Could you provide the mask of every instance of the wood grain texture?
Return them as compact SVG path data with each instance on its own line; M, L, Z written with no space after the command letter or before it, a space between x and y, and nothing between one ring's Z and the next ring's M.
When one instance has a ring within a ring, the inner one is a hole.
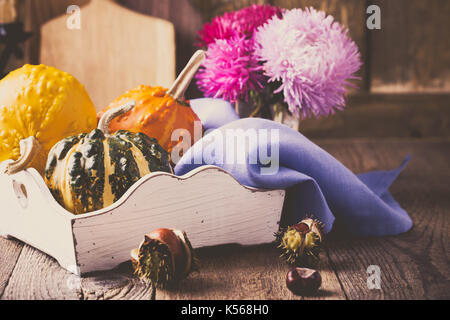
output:
M399 0L395 1L383 0L376 0L370 2L376 4L381 8L382 24L382 29L370 31L372 52L371 57L372 91L377 92L450 92L450 19L450 2L446 0Z
M73 75L85 86L98 111L101 110L120 95L142 84L169 87L175 79L175 33L173 25L168 21L144 15L127 9L109 0L92 0L89 4L81 8L80 16L81 20L80 29L68 29L67 24L68 15L56 18L43 25L41 29L41 48L40 61L45 64L56 67Z
M20 255L13 273L5 290L1 298L7 300L49 300L54 299L75 300L81 298L80 289L72 287L73 281L76 277L63 269L50 257L29 246L25 246Z
M131 263L125 263L114 270L95 274L81 280L81 284L82 300L154 300L156 292L155 288L151 285L146 284L142 281L135 277L131 268Z
M27 43L25 47L26 49L26 59L27 63L35 64L39 64L40 60L40 43L41 39L40 32L40 26L53 18L66 14L67 8L68 6L73 5L83 6L89 3L89 0L47 0L43 1L25 0L19 3L21 9L24 13L23 18L26 30L33 32L33 36Z
M73 235L77 260L83 274L95 271L108 270L129 259L131 250L138 247L145 235L159 228L171 228L183 230L187 233L194 248L234 243L244 245L254 245L272 242L272 234L278 230L285 194L284 190L269 191L247 188L239 184L232 176L217 168L202 167L180 178L171 175L155 173L141 180L127 192L122 199L114 205L99 212L77 217L73 222Z
M135 184L114 204L98 211L76 216L67 211L57 203L39 173L31 168L13 175L0 174L0 200L9 210L0 211L0 235L13 236L55 258L64 269L83 275L93 272L109 270L130 259L130 252L138 246L145 234L162 227L180 229L187 232L194 248L233 243L244 245L255 245L269 243L273 240L272 234L278 230L285 194L285 190L265 190L245 187L224 170L211 166L203 166L181 177L161 172L155 172L144 177ZM73 270L74 266L78 266L79 270Z
M228 246L202 249L197 252L200 263L200 272L193 274L170 290L157 290L156 300L181 300L190 299L223 300L234 299L243 300L254 299L283 300L310 299L346 299L334 272L329 265L325 256L322 261L321 272L323 279L322 289L317 297L299 297L292 294L285 286L285 277L290 268L279 259L279 252L273 245L252 247Z
M413 160L391 188L393 195L412 216L416 226L409 233L395 237L363 239L350 238L336 231L327 239L327 254L323 259L322 273L324 285L320 298L379 299L449 299L450 283L448 274L449 266L449 213L450 145L450 139L424 139L420 140L400 139L338 139L334 140L317 140L319 144L355 172L394 168L409 154L413 154ZM267 299L297 299L284 288L284 277L288 269L277 257L278 253L271 245L252 247L229 246L203 249L198 251L201 262L201 272L190 276L172 291L157 291L156 299L230 299ZM34 249L25 246L4 291L2 299L27 298L32 299L53 298L57 299L72 298L92 298L145 299L152 298L152 292L133 277L129 269L121 269L84 279L80 290L68 290L66 283L70 274L60 268L54 260ZM380 266L382 274L381 291L372 291L367 288L367 267L372 264ZM4 246L10 242L0 241L0 259L9 259ZM9 264L14 265L15 252ZM2 279L8 277L1 274Z
M189 0L118 0L118 2L125 7L143 14L164 19L171 22L175 26L176 52L176 73L179 74L197 48L193 47L196 40L197 31L202 27L202 19L200 15ZM193 83L188 90L186 96L190 98L198 97L201 95Z
M211 19L214 15L256 3L271 3L289 8L311 6L325 10L349 27L351 35L362 51L365 64L361 73L363 80L357 83L364 91L372 87L374 92L449 92L450 78L448 66L450 61L449 21L447 17L450 13L450 3L446 0L399 0L395 1L381 0L370 1L340 0L186 0L118 0L122 5L138 12L168 20L174 23L176 28L177 60L177 70L180 71L194 51L195 36L203 23ZM65 13L68 6L74 4L81 6L87 4L90 0L47 0L43 1L23 0L19 9L19 18L25 21L27 30L34 32L34 36L26 45L26 56L24 60L11 60L8 70L16 68L26 62L39 63L40 40L39 29L41 25L52 18ZM382 30L367 30L365 26L367 16L365 10L368 4L378 4L382 11ZM199 97L200 93L193 84L188 93L188 97Z
M450 250L449 245L450 201L448 196L450 192L450 186L448 182L450 178L450 140L442 141L438 140L425 142L386 141L365 140L341 142L338 148L335 142L320 144L355 172L362 172L384 168L395 168L407 154L412 154L414 158L391 189L393 195L411 216L415 224L413 231L396 237L365 239L353 239L337 232L329 240L329 255L347 296L351 299L450 299L449 254ZM381 269L381 290L368 290L366 269L371 265L378 265Z
M409 166L392 188L393 195L412 216L416 224L411 232L395 237L364 239L349 238L341 232L335 231L327 241L327 256L321 260L331 268L322 268L322 275L325 279L321 298L380 299L448 299L450 285L448 273L449 267L449 222L450 201L448 200L450 171L449 163L450 155L450 140L429 140L425 142L402 140L362 140L350 140L318 141L320 145L354 171L361 172L397 167L408 153L412 153L414 158ZM202 273L192 276L184 282L173 292L157 291L156 299L196 299L203 298L212 299L245 298L252 297L258 299L292 299L292 295L284 288L284 275L287 270L282 266L274 250L267 247L252 250L239 248L230 248L226 250L213 249L201 253ZM382 278L382 291L370 291L367 286L367 268L371 265L381 266ZM339 291L342 284L343 291Z
M15 266L18 259L23 246L23 244L18 241L14 240L9 240L5 239L0 236L0 297L1 297L8 283Z
M202 15L203 20L210 20L216 16L224 14L226 12L238 10L251 5L257 4L261 5L270 3L272 1L264 0L190 0L200 12Z
M348 106L344 112L337 112L333 117L317 119L307 119L300 122L300 131L310 139L343 138L382 138L390 137L413 138L450 137L450 94L413 94L409 95L375 94L377 95L369 94L365 95L355 95L348 98Z
M153 299L154 295L154 287L146 285L134 277L128 268L123 268L84 278L80 278L61 268L56 261L39 251L29 246L25 245L17 263L13 273L9 280L8 285L1 299L6 300L83 300L119 300L123 299L132 300L136 299L147 300Z

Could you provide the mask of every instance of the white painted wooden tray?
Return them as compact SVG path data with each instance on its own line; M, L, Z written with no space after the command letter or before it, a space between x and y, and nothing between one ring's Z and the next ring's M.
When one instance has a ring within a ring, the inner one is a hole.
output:
M273 234L278 230L285 194L285 190L261 190L242 186L229 174L218 167L206 166L193 171L185 176L179 177L165 173L153 173L141 179L114 205L93 213L76 216L67 211L56 202L39 173L34 169L28 169L13 175L0 174L0 234L16 238L54 257L61 266L72 272L81 274L112 269L121 263L130 259L130 251L139 245L144 235L158 228L176 228L186 231L194 248L234 243L244 245L253 245L273 242Z

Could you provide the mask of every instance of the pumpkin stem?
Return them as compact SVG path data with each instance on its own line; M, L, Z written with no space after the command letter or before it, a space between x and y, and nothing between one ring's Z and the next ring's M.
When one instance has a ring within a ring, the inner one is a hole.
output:
M197 50L194 54L186 66L175 81L171 88L167 92L167 94L176 100L184 100L184 95L191 82L197 71L203 62L205 58L205 51L201 50Z
M106 135L110 135L109 126L111 121L117 117L130 111L136 106L136 103L133 99L125 104L116 108L106 111L100 119L97 128L101 131Z
M20 151L21 155L18 159L14 161L10 161L10 162L6 164L5 173L10 175L15 174L28 167L28 166L33 160L37 154L41 149L41 145L37 139L33 136L29 137L20 141Z

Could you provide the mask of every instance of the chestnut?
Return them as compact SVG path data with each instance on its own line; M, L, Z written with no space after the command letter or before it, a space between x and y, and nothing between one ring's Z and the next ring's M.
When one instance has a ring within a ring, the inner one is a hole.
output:
M198 267L194 252L185 232L174 229L165 229L161 228L156 230L145 236L143 241L137 249L132 250L131 255L133 268L135 269L135 274L145 281L150 282L159 287L163 288L187 277L191 271L196 271Z
M316 294L322 283L322 279L320 273L316 270L304 268L300 268L296 267L291 269L286 276L286 285L289 290L296 295L311 295Z

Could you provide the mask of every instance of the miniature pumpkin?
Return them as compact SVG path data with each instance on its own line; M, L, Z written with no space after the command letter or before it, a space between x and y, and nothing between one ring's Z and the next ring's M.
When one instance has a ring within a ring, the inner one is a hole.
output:
M112 135L109 134L107 129L110 121L116 116L130 110L134 107L134 102L106 112L99 123L99 127L88 134L83 134L66 138L55 145L49 153L45 174L45 181L57 201L68 210L76 214L80 214L101 209L110 205L121 198L124 193L136 182L142 177L152 172L160 171L172 173L168 154L158 143L156 139L150 138L142 133L134 133L127 131L119 131Z
M134 132L142 132L157 139L163 148L170 153L174 147L184 141L172 141L172 134L176 129L187 130L191 138L190 145L194 144L194 126L195 122L200 123L199 118L183 98L185 92L197 70L204 58L204 51L198 51L191 60L175 82L170 91L161 87L153 87L142 85L133 90L129 91L112 102L106 109L99 113L100 118L105 111L112 109L131 100L136 101L137 105L133 110L111 121L109 129L113 132L120 130L128 130Z
M82 84L71 75L55 68L42 65L24 65L23 67L12 72L0 81L0 162L6 162L5 173L13 174L28 167L33 167L43 174L48 152L58 141L65 137L93 130L97 125L96 111L94 106ZM36 152L41 148L42 152Z

